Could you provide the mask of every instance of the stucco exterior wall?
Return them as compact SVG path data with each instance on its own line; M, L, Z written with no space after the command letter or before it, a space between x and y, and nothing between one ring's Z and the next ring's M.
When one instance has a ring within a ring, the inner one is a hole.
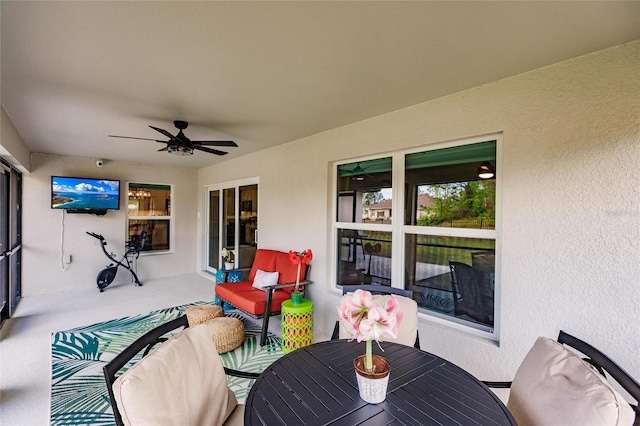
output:
M449 359L479 377L496 380L511 379L520 362L538 335L556 338L560 328L582 338L602 349L632 374L640 378L640 337L636 323L640 315L640 94L640 41L588 55L309 137L198 171L198 206L201 210L203 186L259 175L259 246L283 250L313 248L314 256L310 292L315 304L315 328L328 334L336 318L337 292L331 291L330 248L331 162L496 132L503 133L502 178L503 189L501 249L502 291L500 344L421 318L419 330L423 349ZM198 227L198 242L203 231Z
M3 106L0 104L0 155L24 174L31 170L30 153L21 137Z
M101 234L107 239L107 250L121 256L124 252L125 237L127 233L126 209L127 205L127 182L173 184L172 207L174 214L175 237L173 253L153 255L141 255L138 261L138 275L143 284L146 279L175 276L194 272L195 267L196 195L196 170L188 168L150 166L127 162L105 160L104 167L96 168L96 159L33 154L33 171L23 179L23 250L22 293L24 297L57 292L96 288L96 276L110 261L104 256L96 239L86 235L86 230ZM59 210L52 210L50 204L51 175L115 179L120 180L121 190L120 211L111 211L100 217L88 214L64 214ZM112 285L132 285L128 271L120 269ZM62 253L72 255L72 262L63 268Z

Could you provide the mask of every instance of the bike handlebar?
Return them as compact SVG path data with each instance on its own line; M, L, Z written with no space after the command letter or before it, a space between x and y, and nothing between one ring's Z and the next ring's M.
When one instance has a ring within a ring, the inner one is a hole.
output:
M101 235L91 232L87 231L86 233L91 236L101 241L102 242L104 241L104 237Z

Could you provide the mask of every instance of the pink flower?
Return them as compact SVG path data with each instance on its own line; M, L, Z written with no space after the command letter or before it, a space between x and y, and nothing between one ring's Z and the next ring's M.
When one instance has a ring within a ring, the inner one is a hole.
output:
M343 300L342 304L338 308L339 317L349 326L350 331L354 334L358 335L358 341L360 342L359 332L360 324L363 318L365 318L369 310L373 305L372 294L358 289L353 295L346 295Z
M373 306L368 312L368 316L361 321L358 336L358 341L367 340L372 340L381 341L386 336L393 338L397 338L398 329L396 316L391 314L384 309L378 306Z
M358 342L365 341L375 340L379 342L385 337L396 338L398 333L398 325L402 319L402 314L399 310L398 304L394 294L387 300L384 307L381 307L373 301L373 297L370 292L361 290L356 290L353 295L349 294L344 297L341 305L337 308L339 317L348 327L350 334L354 335Z
M373 371L372 354L372 340L375 340L382 351L379 343L384 337L397 338L398 332L398 326L403 317L402 311L400 312L398 303L394 295L390 295L383 308L374 302L371 292L358 289L354 293L343 296L341 304L337 308L339 317L347 327L349 334L359 342L366 341L366 348L364 362L364 366L367 371Z

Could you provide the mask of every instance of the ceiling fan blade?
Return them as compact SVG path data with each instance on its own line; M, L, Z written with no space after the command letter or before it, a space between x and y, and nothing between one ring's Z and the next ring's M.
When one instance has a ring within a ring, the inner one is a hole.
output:
M158 152L167 151L168 151L168 146L165 146L167 147L158 150Z
M233 141L192 141L193 144L204 146L220 146L233 147L237 147L238 145Z
M221 151L214 149L204 147L200 146L195 146L192 148L199 150L209 153L219 155L225 155L229 153L222 151Z
M166 143L165 141L159 141L155 139L145 138L134 137L122 136L112 135L108 135L108 137L121 138L131 139L142 140L147 140L159 142Z
M166 136L172 140L176 139L176 137L167 131L163 129L149 125L149 127L161 133Z

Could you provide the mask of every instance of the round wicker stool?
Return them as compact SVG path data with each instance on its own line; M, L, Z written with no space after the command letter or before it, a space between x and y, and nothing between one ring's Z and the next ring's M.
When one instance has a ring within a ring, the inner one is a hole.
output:
M205 322L214 318L220 317L224 317L224 311L222 307L214 305L205 304L191 307L185 310L184 314L186 315L190 326L194 326Z
M244 338L244 334L245 330L242 321L236 318L228 317L217 317L206 322L209 332L215 343L218 353L220 354L228 352L242 345Z

